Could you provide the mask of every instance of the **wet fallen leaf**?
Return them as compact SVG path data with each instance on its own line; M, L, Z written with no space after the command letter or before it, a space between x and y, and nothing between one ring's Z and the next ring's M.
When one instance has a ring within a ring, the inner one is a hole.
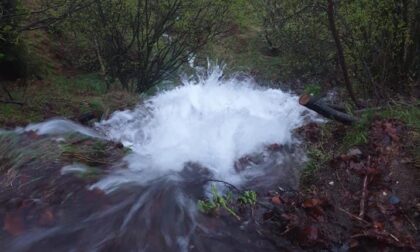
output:
M299 222L299 219L297 215L293 214L285 214L285 213L281 215L282 218L289 221L289 225L290 224L294 226L297 226Z
M5 219L4 222L4 230L5 230L12 235L15 236L19 235L24 232L24 222L22 216L20 212L12 212L10 213L6 213Z
M321 204L321 200L316 198L311 198L313 199L307 199L303 202L302 206L305 208L312 208L317 206Z
M324 221L324 217L325 213L323 209L319 206L315 206L317 207L310 208L310 209L309 215L311 216L318 221Z
M281 201L280 196L273 196L275 197L271 197L273 198L271 199L273 204L277 205L281 205L282 203L282 199Z
M383 223L378 221L374 221L373 224L373 226L375 229L382 230L384 229L384 225Z
M355 239L351 239L349 242L349 246L350 248L354 248L359 246L359 241Z
M303 230L303 232L306 238L306 240L310 241L314 241L318 240L319 235L319 231L318 228L312 225L312 226L305 227Z
M46 208L41 214L39 220L39 225L44 226L49 226L53 224L54 222L54 215L51 209L50 208Z

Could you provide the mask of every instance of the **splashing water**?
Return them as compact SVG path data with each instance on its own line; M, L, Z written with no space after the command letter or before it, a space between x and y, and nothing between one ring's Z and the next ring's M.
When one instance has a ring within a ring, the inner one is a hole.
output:
M196 162L210 170L216 178L223 179L232 183L237 183L241 181L241 176L234 168L235 161L246 155L262 150L265 145L276 143L281 144L287 144L291 142L292 130L303 123L302 113L304 109L298 105L297 97L279 90L257 88L251 79L238 80L234 78L223 80L221 68L215 68L206 76L194 81L184 80L184 85L151 98L142 105L131 111L116 112L111 118L98 124L97 128L113 140L120 141L135 152L127 158L130 171L143 171L152 169L151 176L170 171L181 171L187 162ZM143 174L142 179L150 179ZM101 187L110 186L105 183Z
M222 70L216 67L211 71L196 78L184 79L183 85L168 91L162 92L146 100L134 109L114 113L110 119L99 123L92 129L62 119L31 125L16 132L30 131L50 135L63 141L66 133L75 132L92 137L103 138L119 142L132 149L119 166L124 166L91 186L106 191L106 207L91 212L80 205L68 205L61 210L62 219L55 227L33 230L7 243L4 248L19 251L47 251L53 248L57 251L258 251L277 251L275 247L257 235L251 222L234 223L224 220L215 221L199 214L196 207L197 200L203 197L209 185L209 178L219 179L237 185L264 191L278 184L295 186L298 180L297 169L303 160L301 153L292 148L296 141L292 136L292 131L304 123L303 108L297 103L297 96L275 89L257 87L251 78L234 78L224 79ZM69 176L89 168L75 164L63 167L60 171L61 176ZM280 151L268 151L273 144Z

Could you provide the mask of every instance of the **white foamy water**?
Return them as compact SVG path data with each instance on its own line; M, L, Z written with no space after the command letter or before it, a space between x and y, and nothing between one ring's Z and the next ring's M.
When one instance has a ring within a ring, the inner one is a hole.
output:
M169 91L163 92L149 99L132 111L115 112L109 120L96 124L97 128L113 140L121 142L132 149L134 153L125 158L129 162L130 175L120 176L119 180L115 177L103 183L100 187L106 187L135 179L148 179L169 171L182 171L186 162L196 162L210 170L218 178L235 183L241 180L241 176L234 168L235 161L246 155L261 151L264 146L275 143L282 144L292 143L292 130L303 124L303 113L305 109L298 104L298 97L277 89L265 89L256 87L252 79L222 79L222 72L218 67L206 76L194 81L185 80L182 86ZM141 175L135 176L141 171Z
M211 73L195 81L185 80L182 86L156 95L143 102L134 109L114 113L109 120L100 122L92 129L64 119L55 119L21 128L15 132L32 131L50 140L65 143L69 134L78 133L92 137L121 142L133 150L123 161L109 164L111 173L90 187L102 189L109 194L105 205L100 204L93 214L88 203L88 209L83 209L84 198L83 194L59 206L61 214L56 226L32 230L7 242L4 251L19 251L72 250L95 251L99 250L138 251L182 251L195 250L204 251L211 247L219 251L245 250L254 251L278 251L255 232L255 222L246 220L239 226L227 222L221 225L215 223L226 219L222 217L210 222L197 213L196 202L208 193L211 177L261 192L265 192L280 185L284 188L294 188L298 183L298 170L304 158L299 148L281 148L280 145L295 144L291 131L304 123L304 108L299 105L297 97L281 90L257 87L251 79L222 79L222 71L216 67ZM89 171L89 167L79 162L63 166L60 171L63 176L82 175ZM222 190L226 189L223 183L219 183ZM267 148L270 144L279 144ZM55 241L63 241L60 245ZM222 232L216 227L222 227Z

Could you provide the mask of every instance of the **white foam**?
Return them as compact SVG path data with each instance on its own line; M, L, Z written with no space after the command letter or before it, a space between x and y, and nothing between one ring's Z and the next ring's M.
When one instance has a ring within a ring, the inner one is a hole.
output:
M57 118L59 119L54 119L48 120L42 123L30 124L24 128L19 128L15 130L20 133L24 131L26 132L33 131L40 135L61 135L61 134L77 132L84 135L97 138L104 138L96 132L92 129L83 126L69 120L65 119Z
M131 111L115 112L109 120L96 124L97 128L110 138L132 148L134 153L125 158L128 162L131 173L141 171L149 175L182 170L186 162L197 162L211 170L215 177L236 183L240 178L234 168L234 162L242 156L259 151L264 145L273 143L286 144L292 142L292 130L304 123L302 113L305 109L298 104L298 97L277 89L265 89L256 87L251 79L222 79L222 71L217 67L206 76L194 81L184 80L182 86L169 91L163 92L149 99L142 105Z

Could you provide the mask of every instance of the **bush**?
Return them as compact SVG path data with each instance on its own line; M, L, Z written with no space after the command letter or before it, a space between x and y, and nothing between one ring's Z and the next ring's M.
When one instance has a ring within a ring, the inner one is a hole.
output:
M420 2L412 0L379 1L363 0L353 1L333 1L335 5L334 14L339 39L343 45L344 57L347 62L349 76L357 88L358 93L370 97L381 98L391 96L395 94L409 94L414 83L419 81L420 63ZM337 56L338 52L333 39L331 27L327 15L327 1L295 0L278 1L274 0L260 0L265 8L265 15L263 21L267 45L280 51L281 56L287 64L291 74L287 77L291 79L300 78L304 76L315 79L321 79L325 83L333 83L341 80L342 69Z

